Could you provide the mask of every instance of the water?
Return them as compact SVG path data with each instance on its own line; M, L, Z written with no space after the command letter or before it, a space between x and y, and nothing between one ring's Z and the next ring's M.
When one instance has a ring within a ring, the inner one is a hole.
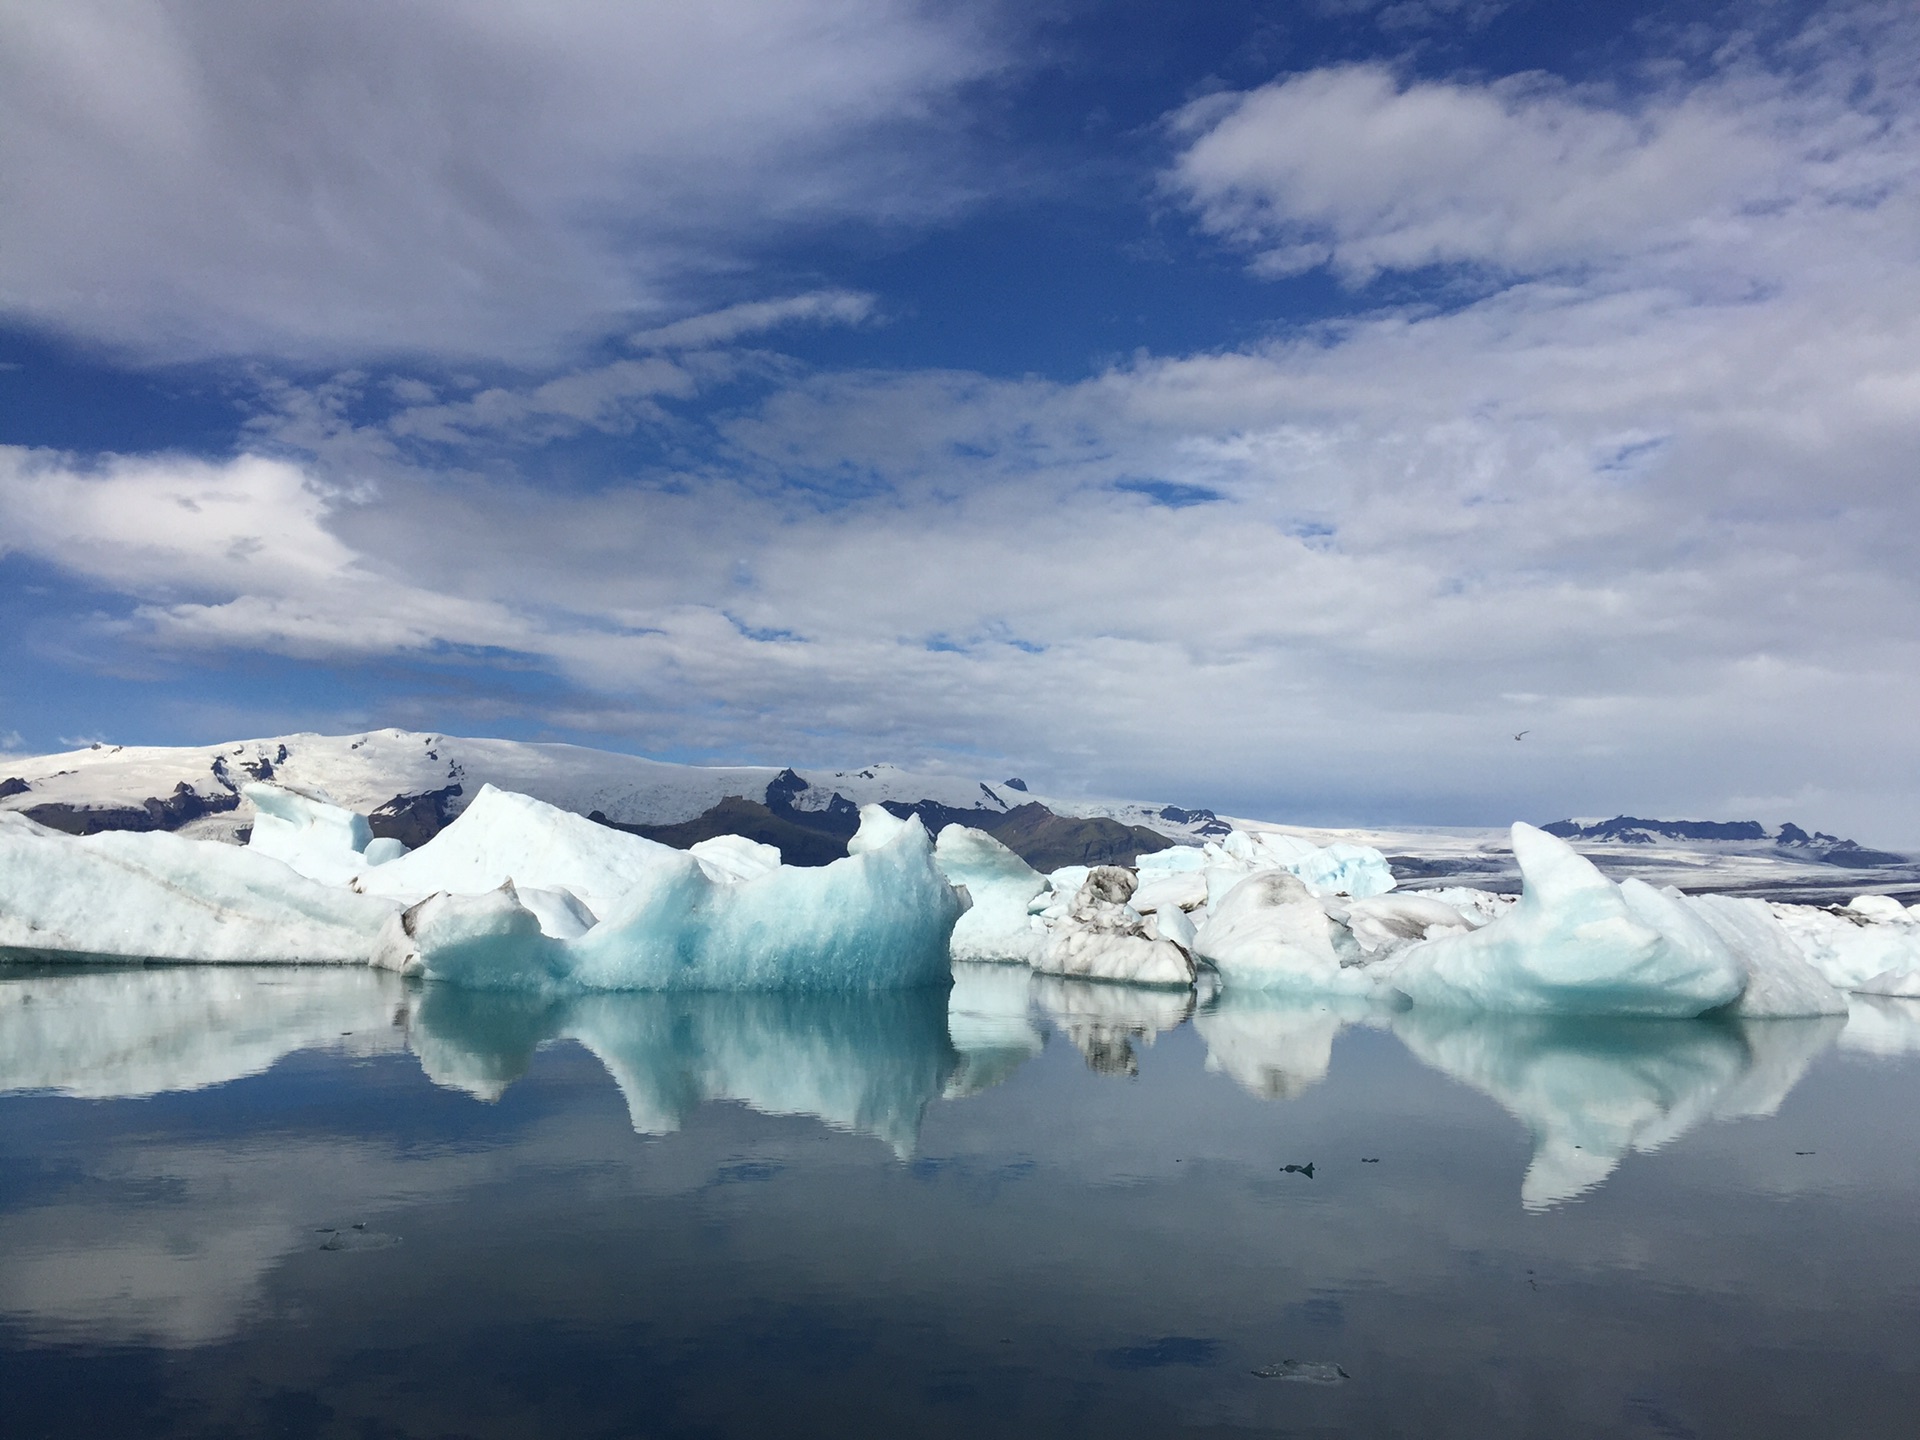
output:
M1918 1406L1920 1006L1865 1002L1846 1023L1551 1025L1219 1001L1029 980L1021 971L970 971L955 992L856 1001L631 996L550 1005L408 985L370 970L31 972L13 968L0 989L0 1433L30 1436L994 1435L1907 1436Z

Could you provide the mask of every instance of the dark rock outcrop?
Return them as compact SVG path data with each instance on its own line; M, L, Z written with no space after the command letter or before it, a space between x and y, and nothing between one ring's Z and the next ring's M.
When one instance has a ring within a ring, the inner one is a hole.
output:
M137 831L170 831L203 816L231 811L239 805L239 797L231 792L204 797L185 782L178 783L170 797L149 797L138 806L86 807L57 802L27 808L22 813L38 823L70 835L88 835L110 830Z
M822 866L847 855L846 844L854 829L839 833L798 823L794 817L811 812L776 813L770 806L741 797L727 797L693 820L663 825L634 824L612 821L601 811L590 812L589 820L682 849L719 835L735 834L779 848L785 863L800 866Z
M455 783L441 789L409 795L397 795L368 815L371 832L377 838L393 838L413 849L427 843L449 823L452 817L453 801L463 793L462 785Z
M27 781L17 777L8 777L0 780L0 799L8 798L30 792L31 787Z

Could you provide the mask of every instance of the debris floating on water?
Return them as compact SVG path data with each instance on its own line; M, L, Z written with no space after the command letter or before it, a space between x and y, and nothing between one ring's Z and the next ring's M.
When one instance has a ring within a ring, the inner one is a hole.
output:
M1343 1368L1334 1362L1286 1359L1277 1363L1259 1367L1251 1372L1257 1377L1317 1385L1338 1385L1352 1378Z

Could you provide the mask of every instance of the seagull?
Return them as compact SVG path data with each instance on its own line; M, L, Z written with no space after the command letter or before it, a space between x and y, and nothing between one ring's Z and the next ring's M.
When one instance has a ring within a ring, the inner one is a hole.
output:
M1530 730L1524 730L1513 735L1513 738L1516 742L1522 740L1524 736L1530 732Z

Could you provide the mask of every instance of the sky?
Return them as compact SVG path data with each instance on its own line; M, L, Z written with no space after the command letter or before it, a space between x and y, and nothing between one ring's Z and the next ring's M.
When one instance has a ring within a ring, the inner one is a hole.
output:
M1309 823L1489 824L1617 813L1797 821L1876 844L1920 844L1920 13L1909 3L1633 0L1024 0L310 0L0 0L0 752L400 727L580 743L681 761L841 767L878 761Z

